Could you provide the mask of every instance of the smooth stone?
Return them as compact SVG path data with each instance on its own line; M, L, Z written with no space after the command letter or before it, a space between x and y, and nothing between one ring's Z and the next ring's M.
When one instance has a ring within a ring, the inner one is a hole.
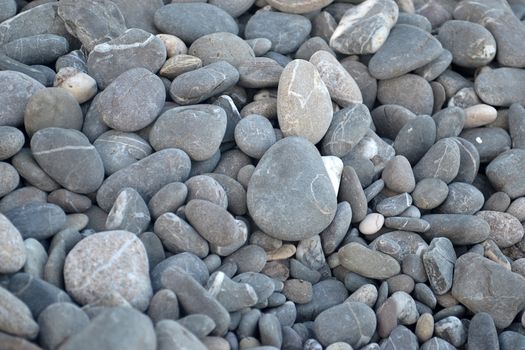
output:
M479 312L474 315L471 320L470 324L468 328L468 339L467 343L469 347L472 347L477 349L484 350L496 349L499 347L498 334L495 326L494 321L490 315L484 312Z
M188 202L194 199L200 199L208 201L218 205L226 209L228 205L228 199L225 191L223 187L215 180L211 177L206 175L197 175L192 177L185 182L186 187L188 191L186 199L187 203Z
M525 337L524 335L517 332L509 331L505 331L500 334L498 338L499 339L499 343L500 349L504 350L508 350L520 348L524 346L525 346Z
M374 106L377 93L377 80L371 76L368 70L367 66L360 62L348 59L341 61L341 65L348 71L357 84L361 92L364 104L371 110Z
M21 234L17 229L4 215L0 214L0 272L4 274L15 273L24 267L27 259L26 249Z
M525 75L525 70L521 69L504 67L485 71L481 73L476 77L474 85L475 90L481 100L487 104L493 106L509 106L514 103L522 103L525 99L525 86L522 82Z
M24 126L26 131L30 137L37 131L49 127L54 127L80 130L83 123L83 115L80 107L76 99L69 93L63 89L59 88L48 88L36 92L28 101L24 115Z
M406 192L401 194L386 198L382 200L377 204L375 209L384 216L396 216L400 214L406 210L406 209L412 205L412 197Z
M466 108L482 103L476 93L474 87L466 87L459 90L450 98L448 103L448 107L455 107Z
M428 81L432 81L435 79L449 67L452 61L453 57L451 52L447 49L443 49L442 53L434 60L424 66L419 68L415 70L415 73L421 76Z
M524 235L524 228L517 218L510 214L494 211L482 210L475 215L487 222L490 228L489 238L493 240L499 248L504 248L509 247L521 241Z
M183 324L172 320L162 320L155 325L155 332L157 339L157 350L180 349L185 349L206 350L207 348L201 340Z
M354 104L358 104L363 102L362 94L356 82L349 73L339 62L333 55L326 51L320 50L313 54L310 59L309 62L313 64L319 73L321 78L329 91L331 97L336 103L342 107L352 106Z
M178 268L165 271L162 277L162 283L175 292L181 305L188 314L204 314L208 316L215 322L216 326L212 333L216 335L224 335L227 331L230 320L230 316L226 309L202 286L190 275Z
M0 178L1 176L0 185L0 198L10 193L16 189L20 183L20 177L15 167L6 162L0 162Z
M338 254L341 265L350 271L357 273L365 277L376 279L386 279L398 274L401 269L399 263L393 258L383 253L376 251L370 249L357 243L349 243L338 250ZM363 264L366 260L367 264Z
M514 217L518 218L519 221L525 221L525 210L524 212L525 206L525 197L519 197L513 201L507 209L506 212L514 216Z
M407 255L414 254L420 255L428 249L428 245L422 237L417 233L405 231L391 231L383 234L370 243L370 247L374 252L377 251L382 252L398 261L402 261Z
M510 197L504 192L496 192L490 196L486 201L482 208L484 210L490 210L494 211L505 212L509 207L511 203Z
M411 349L415 350L419 348L419 346L416 335L412 331L406 327L400 325L395 328L391 333L387 339L382 345L382 349L389 350L394 350L400 348L408 350Z
M57 18L57 13L58 3L46 3L39 6L21 12L17 15L3 21L0 27L0 45L21 38L42 34L53 34L65 36L68 35L64 22L59 18Z
M277 111L280 128L285 136L300 136L304 137L314 144L318 143L326 133L332 120L333 115L329 91L322 80L320 75L313 64L303 60L294 60L284 68L279 83L277 105Z
M217 271L210 276L207 285L207 289L211 296L215 297L228 312L235 312L255 305L258 301L258 297L253 287L248 284L233 282L227 275L220 271Z
M88 139L79 131L70 129L56 128L48 128L37 131L31 140L31 150L34 157L43 170L59 183L67 189L77 193L88 193L96 191L100 186L104 178L104 169L102 161L94 146L90 144ZM67 169L73 168L69 171L64 171L63 166L67 163Z
M116 349L120 347L132 350L155 350L157 344L155 332L153 325L150 319L133 308L120 306L111 308L104 310L89 323L83 330L67 339L67 341L60 346L60 349L67 350L86 350L93 346L102 350Z
M240 233L235 222L235 219L227 212L225 208L208 201L199 199L192 199L185 207L185 214L188 221L197 231L205 239L212 244L223 246L229 245L235 242L239 237Z
M504 328L511 324L516 315L523 307L525 300L521 294L515 292L524 287L525 281L523 277L511 272L500 265L474 253L467 253L458 258L455 267L452 294L458 301L474 313L485 312L489 314L493 317L496 327L500 328ZM506 302L503 304L496 301L505 298ZM474 300L472 297L473 293L477 296Z
M320 233L320 237L323 250L324 253L328 255L336 251L337 248L343 240L346 234L350 227L352 216L352 211L351 207L349 203L345 201L338 203L336 213L334 218L330 225L322 232Z
M292 13L299 14L304 14L318 10L319 10L333 2L333 0L316 0L312 1L308 0L295 0L291 1L281 0L270 0L266 2L274 8L282 12Z
M512 141L512 147L514 148L525 149L525 110L521 105L517 104L513 104L509 109L508 114L509 131Z
M29 238L24 241L27 259L23 268L23 272L25 272L33 276L42 279L44 276L44 271L45 265L48 259L47 253L45 249L40 242L32 238Z
M289 137L277 142L271 147L260 160L249 182L247 192L247 203L249 212L257 225L266 233L275 238L290 240L299 240L311 237L321 232L328 226L335 216L337 204L335 193L318 151L307 140L296 137ZM305 205L301 211L293 210L289 203L293 202L310 203L310 205ZM304 173L307 168L309 173ZM281 168L281 164L286 166ZM281 199L276 202L276 198Z
M422 345L420 349L423 350L451 350L458 349L445 340L441 338L437 337L433 337Z
M485 127L466 129L459 136L473 144L479 153L480 162L487 163L491 161L500 154L510 149L511 147L511 138L507 131L498 127L485 128Z
M156 35L163 43L166 48L167 58L170 58L177 55L185 55L188 53L188 49L185 43L179 38L173 35L167 34L161 34Z
M202 314L192 314L177 320L177 323L188 329L188 330L199 338L203 338L211 333L216 326L214 321L209 316Z
M525 195L525 173L520 171L518 164L522 164L525 159L525 150L517 149L512 149L502 153L489 163L486 169L486 175L495 189L507 193L511 199L514 199Z
M262 314L259 320L258 325L261 343L261 345L272 346L280 348L282 344L282 331L280 323L278 319L275 315L271 314Z
M17 11L17 5L16 1L12 0L4 0L0 3L0 7L2 15L0 17L0 22L2 22L16 15Z
M372 110L371 114L377 133L392 140L395 140L397 135L400 131L408 122L419 119L423 120L425 119L419 117L403 106L391 104L382 105Z
M11 192L0 200L0 212L5 212L9 210L25 204L34 203L47 203L47 193L35 187L31 186L24 186L26 187L19 188Z
M12 41L2 46L2 49L5 54L16 61L29 65L50 64L56 61L61 56L69 52L69 45L67 39L62 36L51 34L42 34L38 35L20 38Z
M272 44L272 43L269 39L265 38L253 38L255 39L251 39L245 40L247 44L251 47L254 52L255 56L258 57L264 56L266 53L270 51Z
M445 49L449 50L453 56L453 63L460 66L472 68L485 66L495 58L496 54L496 42L489 30L479 24L460 20L451 20L444 23L439 29L437 38L441 43ZM466 43L475 43L475 45L463 45Z
M479 153L476 148L472 143L465 139L460 137L452 139L457 143L460 151L460 168L457 175L454 180L455 181L460 182L473 183L476 176L478 172L480 164L480 157Z
M17 127L23 124L25 108L30 98L38 91L45 88L41 83L25 74L19 72L7 70L7 71L0 71L0 85L10 87L12 88L2 89L0 96L0 103L3 107L0 112L0 126L13 126Z
M348 291L343 283L337 280L331 279L325 279L313 285L313 294L312 299L309 303L296 305L297 309L297 321L301 322L313 320L323 311L344 302L348 296Z
M378 291L374 284L364 284L353 292L344 302L360 302L365 304L372 308L375 304L377 300L378 296Z
M257 57L239 64L238 69L240 74L239 85L248 88L261 88L274 87L278 85L279 79L284 68L274 60L266 57Z
M233 149L228 151L221 155L221 158L213 172L216 173L226 175L232 178L236 178L236 176L241 168L247 165L252 165L252 161L250 157L249 157L241 151L237 149Z
M333 50L329 46L327 42L322 38L318 36L315 36L308 39L300 46L296 52L295 57L297 59L301 59L308 60L318 51L325 51L334 56L336 55Z
M410 164L416 164L432 146L436 139L436 129L437 125L431 117L423 115L408 121L402 126L396 135L393 146L397 155L403 156L408 160Z
M5 160L13 156L21 150L25 142L25 137L23 133L15 127L7 126L0 126L0 160Z
M59 70L55 76L53 86L61 88L69 92L76 99L78 103L83 103L92 99L97 93L98 89L96 80L87 74L75 68L69 67L64 67Z
M229 63L225 61L217 61L201 68L181 74L174 79L169 89L169 93L174 102L183 105L197 104L211 97L222 93L235 85L239 79L239 73L237 69Z
M235 34L224 32L213 33L200 37L192 43L188 50L188 54L197 57L202 60L202 65L205 66L220 61L225 61L239 69L241 64L248 61L254 61L255 55L250 46L243 40Z
M22 206L14 208L4 213L7 218L18 230L24 239L29 238L34 238L40 240L48 238L52 236L60 230L66 224L66 216L63 210L59 207L53 204L45 203L29 203Z
M159 74L163 77L170 79L173 79L178 76L184 73L198 69L202 67L202 60L199 58L194 56L183 54L179 54L181 55L176 55L168 59L163 65L160 70Z
M246 214L247 210L246 201L246 192L243 186L238 182L229 176L224 174L208 173L206 175L212 178L221 185L226 194L228 203L228 210L234 215L242 215Z
M365 304L357 302L346 302L340 305L334 306L322 312L315 318L314 325L314 333L324 347L337 342L344 342L353 347L358 348L369 343L376 328L376 319L373 310Z
M322 247L321 241L319 235L315 235L315 236L301 240L297 245L296 258L298 260L306 266L314 270L318 270L322 268L326 263L326 259Z
M155 25L160 32L173 35L181 39L187 44L192 43L199 38L209 34L220 32L228 32L237 35L239 31L238 25L230 14L219 7L213 5L200 3L172 3L162 7L155 12L154 19ZM195 26L193 20L197 16L201 18L199 26Z
M484 201L483 194L474 186L466 183L458 182L453 182L448 185L448 195L445 201L436 209L435 213L450 214L474 214L482 208Z
M293 53L305 41L311 30L311 23L306 17L294 14L262 10L251 16L246 24L245 31L245 39L266 38L272 42L271 50L283 54Z
M250 244L244 246L223 260L225 263L232 262L236 264L238 273L251 272L260 272L264 267L267 261L267 254L264 249L258 246L259 245Z
M440 139L450 137L455 137L459 136L465 124L466 116L466 112L462 108L458 107L449 107L441 110L433 115L432 118L434 119L436 126L436 139Z
M150 222L150 216L148 207L138 192L131 188L125 188L120 191L108 215L106 222L106 230L122 230L134 233L138 235L146 230Z
M245 13L246 11L250 9L253 4L254 4L255 0L240 0L233 2L226 0L210 0L209 3L216 6L221 8L228 13L233 17L238 17Z
M426 271L425 271L421 256L416 254L407 254L402 261L402 272L408 275L413 278L415 282L423 283L427 281ZM417 289L417 283L416 285L416 291Z
M417 283L415 286L414 291L414 295L417 300L423 303L432 309L436 308L437 302L437 298L433 291L432 290L427 284L423 283Z
M66 289L81 304L93 303L105 294L113 292L118 293L132 305L140 310L146 310L152 295L152 289L149 277L149 266L145 248L141 241L132 233L125 231L106 231L91 235L83 239L70 251L65 260L64 275ZM86 267L86 258L91 263ZM98 254L91 254L94 250Z
M166 50L161 40L152 34L137 28L132 28L127 30L121 35L109 41L96 45L90 53L87 60L88 73L96 80L100 89L104 89L110 85L114 80L122 74L131 69L138 68L142 68L154 74L160 69L166 59Z
M166 249L174 253L189 252L203 258L207 256L209 251L208 243L185 221L169 211L159 216L159 217L155 222L154 230L161 240Z
M402 291L399 291L394 293L377 309L376 314L378 321L378 334L382 337L387 337L394 332L398 325L415 325L419 317L419 314L416 307L416 303L410 295Z
M164 186L173 182L178 182L186 180L190 170L190 160L186 153L177 149L164 149L153 154L116 172L107 178L100 187L97 193L97 202L102 209L109 211L120 191L124 188L129 187L134 188L147 203L154 194Z
M419 341L423 343L427 341L432 337L434 330L434 319L430 313L423 313L419 318L416 325L415 333Z
M413 170L416 181L430 177L440 179L446 183L450 183L455 178L458 173L460 164L460 155L459 148L453 140L449 138L445 138L440 140L434 144L414 167Z
M438 237L432 239L431 243L427 251L422 254L424 267L433 290L436 294L441 295L447 293L452 287L454 265L456 261L456 255L451 241L445 237Z
M41 312L38 318L38 322L40 329L40 341L44 347L51 349L55 349L59 347L61 343L65 342L70 337L82 331L90 322L88 317L85 312L75 305L71 303L66 303L62 302L52 304Z
M223 138L223 142L234 141L234 130L237 123L241 120L241 116L237 107L234 100L230 96L226 95L221 95L212 103L224 109L226 113L227 119L227 125L225 133Z
M96 139L93 144L97 150L103 162L106 175L110 175L144 158L152 153L152 147L142 138L134 133L126 133L112 130L106 132Z
M457 347L461 346L466 342L467 338L467 332L461 320L454 316L449 316L435 323L435 335L447 341L453 345Z
M145 232L141 234L140 233L139 238L145 247L148 259L150 270L166 258L166 255L160 239L154 232Z
M400 24L392 28L385 42L374 55L371 59L369 65L369 70L371 75L378 79L390 79L401 76L413 70L421 67L429 63L438 57L441 53L443 49L439 41L429 33L419 28L410 25Z
M417 114L431 115L433 110L434 98L431 86L426 80L418 75L412 74L405 74L386 80L381 80L378 82L377 99L382 104L393 104L402 106Z
M322 149L323 155L331 155L339 157L343 157L349 153L363 138L366 134L372 122L372 118L366 106L360 103L351 103L351 104L335 113L329 127L324 136L322 143Z
M335 50L341 53L350 55L355 54L372 54L378 51L387 39L391 29L395 24L397 20L399 11L397 4L392 1L370 1L356 6L345 12L333 34L330 40L330 46Z
M24 302L26 306L30 309L36 320L41 312L50 305L59 302L72 302L68 294L61 289L37 277L32 276L27 273L18 273L13 275L9 281L8 288L11 293Z
M64 68L73 68L77 71L87 73L86 61L86 57L85 53L80 50L74 50L58 58L55 64L55 69L57 72Z
M465 119L464 128L472 128L486 125L490 124L496 120L497 116L497 111L494 107L484 104L478 104L465 108Z
M408 217L389 217L385 219L384 226L396 230L402 230L414 232L424 233L430 229L430 224L426 221L418 218Z
M400 193L406 192L409 193L413 191L416 185L413 173L409 162L407 158L401 155L397 155L387 163L382 173L382 178L385 183L385 186L391 190Z
M260 159L264 154L276 141L276 139L272 124L268 119L259 115L249 115L239 121L235 128L235 139L236 143L241 150L249 156L258 159Z
M126 22L119 8L116 4L109 0L99 1L90 0L82 4L69 0L59 3L57 14L66 23L66 28L70 34L77 38L88 51L92 51L97 44L105 42L120 36L126 29Z
M209 272L206 265L199 257L192 253L187 252L183 252L171 256L157 264L150 272L153 288L156 292L157 291L163 288L167 288L162 279L164 274L168 271L175 269L181 269L190 275L202 285L205 285L209 277Z
M12 335L32 339L36 338L39 331L39 327L32 317L30 309L19 299L9 291L1 286L0 288L0 308L1 312L0 323L0 330L12 334Z
M426 239L431 239L437 237L447 237L453 244L462 245L470 245L482 242L490 236L490 227L486 221L477 216L458 214L431 214L422 216L422 219L430 223L430 229L423 234Z

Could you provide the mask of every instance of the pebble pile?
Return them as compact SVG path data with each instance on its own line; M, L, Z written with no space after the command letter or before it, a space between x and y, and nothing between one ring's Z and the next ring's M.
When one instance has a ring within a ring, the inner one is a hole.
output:
M0 350L278 350L453 350L525 350L525 0L207 0L0 0Z

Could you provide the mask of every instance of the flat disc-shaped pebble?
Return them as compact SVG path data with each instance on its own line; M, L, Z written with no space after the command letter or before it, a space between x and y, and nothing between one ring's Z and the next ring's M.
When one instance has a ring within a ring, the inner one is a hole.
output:
M426 239L431 239L435 237L447 237L453 244L462 245L470 245L482 242L487 239L490 233L490 227L484 220L477 216L461 214L431 214L422 216L422 219L430 223L430 229L423 234Z
M5 212L5 215L18 230L24 239L29 238L34 238L38 240L41 240L49 238L62 229L66 222L66 216L63 210L56 205L48 203L27 203L27 204L13 208Z
M311 237L319 233L327 227L334 217L337 207L336 196L320 155L313 145L303 138L289 137L278 142L270 148L260 160L249 182L247 192L247 204L251 216L259 227L266 233L276 238L288 240L299 240Z
M236 84L239 79L239 73L237 69L226 61L218 61L198 69L181 74L174 79L169 89L170 95L175 102L181 105L197 104L215 95L222 93Z
M122 34L126 29L126 24L125 19L117 5L109 0L95 1L97 0L90 0L80 3L73 0L59 2L58 10L58 14L63 21L67 23L66 28L72 35L78 38L88 51L91 51L95 45L115 38Z
M161 115L155 122L150 132L149 140L154 149L159 150L167 148L178 148L186 152L192 160L201 161L211 158L217 151L220 145L226 130L227 122L226 112L220 107L213 105L197 105L193 106L181 107L172 108Z
M259 11L250 18L245 27L245 39L266 38L272 42L271 50L283 54L287 54L296 51L299 46L305 41L311 30L311 23L306 17L294 14L270 11Z
M491 127L489 128L483 127L467 129L460 134L460 137L470 142L476 148L480 158L480 162L485 163L489 162L502 153L510 149L512 141L507 130L499 127Z
M322 144L323 155L333 155L339 157L343 157L349 153L361 140L366 134L372 122L372 118L368 109L364 104L356 103L348 106L340 110L333 115L332 121L324 137Z
M401 24L394 27L391 31L386 41L374 55L369 63L370 74L378 79L389 79L397 77L423 66L437 58L442 53L442 47L439 41L429 33L419 28L409 25Z
M456 20L449 20L440 27L437 38L441 43L445 49L449 50L453 56L453 63L461 66L473 68L487 65L496 55L496 41L490 32L483 26L479 24L466 21Z
M460 162L460 155L459 148L456 143L450 138L439 140L439 141L430 148L413 169L416 181L429 177L438 178L447 183L450 183L455 178L458 173Z
M225 61L237 68L242 63L254 59L255 55L252 48L242 39L237 35L227 32L220 32L218 33L212 33L201 37L193 42L188 49L188 54L200 58L204 66L219 61Z
M94 146L90 144L88 140L81 132L72 129L52 128L38 130L31 139L31 150L33 155L38 163L46 173L65 188L73 192L80 193L90 193L96 191L101 185L104 178L104 169L102 161Z
M279 82L277 104L277 111L279 123L281 130L285 136L300 136L304 137L314 144L318 143L325 134L329 127L333 116L331 99L329 92L314 65L304 60L295 60L286 66L282 74Z
M135 28L129 29L120 36L107 42L95 46L89 55L87 62L88 72L97 82L100 89L104 89L121 74L133 68L143 68L153 73L157 72L163 64L166 58L166 49L161 39L141 29Z
M429 83L423 78L414 74L407 74L387 80L379 80L378 85L377 97L381 104L391 104L400 105L408 109L412 112L419 115L420 114L431 115L432 113L434 102L434 98L432 89Z
M207 256L209 251L208 242L190 225L185 221L174 214L169 212L161 215L155 222L154 231L161 240L166 249L174 253L189 252L203 258Z
M66 289L76 300L82 304L92 303L105 294L112 292L117 292L132 305L140 310L145 310L149 303L152 293L147 256L144 246L137 236L127 231L106 231L93 234L83 239L70 251L65 260L64 275Z
M283 70L283 67L274 60L266 57L258 57L242 62L238 67L238 69L240 74L239 85L249 88L254 88L273 87L277 86Z
M467 183L457 182L449 183L448 189L449 187L448 195L445 201L434 211L438 213L455 214L473 214L480 210L485 201L482 193L475 187Z
M154 19L155 26L163 33L171 34L176 36L184 41L188 44L193 42L205 35L220 32L229 32L234 34L238 34L239 29L237 24L231 15L230 15L219 7L204 3L173 3L162 7L155 12ZM195 25L195 18L199 18L199 25Z
M106 222L106 230L123 230L138 234L144 232L150 223L150 215L148 207L140 195L132 188L126 188L121 191L116 199L114 204L109 213Z
M377 133L392 140L394 140L401 129L410 121L415 120L417 116L412 112L403 106L391 104L382 105L371 111L371 114Z
M392 257L386 254L369 248L357 243L350 243L340 248L338 252L339 260L342 266L353 272L365 277L376 279L385 279L397 275L401 269L400 264Z
M399 11L398 6L393 0L372 0L360 4L346 11L341 19L330 40L330 46L335 50L341 53L349 55L356 54L371 54L377 52L387 39L391 29L396 23Z
M2 107L0 110L0 125L5 126L18 126L22 124L24 119L24 111L30 97L38 91L45 88L42 84L30 77L22 73L8 70L9 71L0 71L0 85L6 87L0 90L0 104Z
M186 180L190 172L191 162L187 154L178 149L166 149L153 153L153 154L114 173L106 179L97 192L97 203L104 211L109 211L120 191L124 188L128 187L135 188L147 203L154 194L164 186L172 182L180 182Z
M275 133L271 122L265 117L258 115L249 115L239 121L235 128L234 136L237 146L245 153L251 157L260 159L264 154L276 141Z
M523 69L503 67L483 72L476 77L474 86L477 94L483 102L493 106L509 106L513 103L523 103L525 100L525 70Z
M436 138L439 139L449 137L455 137L459 135L464 126L465 122L465 113L463 109L458 107L448 107L432 115L436 125Z
M430 116L421 115L405 124L399 131L394 141L394 145L393 146L397 155L402 155L412 164L416 164L421 159L434 143L436 139L436 124Z
M51 34L42 34L39 35L21 38L10 42L4 45L3 49L6 55L20 62L28 65L43 64L50 64L57 60L61 56L69 52L69 45L67 39L62 36Z
M120 75L102 92L101 92L91 108L96 108L100 115L100 119L109 127L119 131L129 132L139 130L150 124L158 115L163 108L166 95L164 85L159 77L144 68L134 68L127 71Z

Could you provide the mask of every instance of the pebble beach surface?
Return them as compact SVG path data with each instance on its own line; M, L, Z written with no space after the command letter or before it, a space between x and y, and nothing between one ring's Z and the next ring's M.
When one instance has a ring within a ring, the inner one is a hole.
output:
M0 350L499 350L525 350L525 1L519 0L75 0L0 0Z

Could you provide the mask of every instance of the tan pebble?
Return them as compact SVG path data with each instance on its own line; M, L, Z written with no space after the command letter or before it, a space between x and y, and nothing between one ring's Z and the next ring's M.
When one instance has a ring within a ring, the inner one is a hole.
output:
M295 245L291 244L284 244L279 248L275 250L268 252L267 253L267 261L280 260L282 260L287 259L291 257L296 253L296 249Z
M206 347L209 350L230 350L230 346L227 340L223 338L215 336L207 336L200 340Z
M495 121L497 117L497 111L494 107L484 104L478 104L464 109L465 117L464 128L473 128L483 126L491 123Z
M431 314L427 313L424 313L424 314L420 316L417 322L416 326L415 333L421 343L425 342L431 338L432 338L433 333L434 329L434 320Z
M241 341L239 343L239 349L242 350L248 349L260 346L260 343L256 338L252 337L248 337L241 339Z
M458 302L453 296L451 293L452 292L449 292L442 295L436 295L436 297L438 304L444 308L445 308L457 305L459 303Z
M384 216L378 213L373 213L369 214L363 219L359 225L359 230L362 234L369 235L377 233L383 226L384 222Z
M190 55L182 54L180 55L176 55L168 59L164 64L160 70L159 74L164 77L172 79L182 74L202 67L202 62L200 58Z
M187 54L188 49L185 43L179 38L173 35L167 34L159 34L155 36L157 36L164 44L166 48L167 56L169 58L178 55L183 54Z
M484 250L484 256L500 265L509 270L511 270L511 265L505 256L493 240L489 239L488 239L481 243L483 244Z
M330 255L327 260L329 267L333 269L334 268L340 265L339 256L337 252Z

